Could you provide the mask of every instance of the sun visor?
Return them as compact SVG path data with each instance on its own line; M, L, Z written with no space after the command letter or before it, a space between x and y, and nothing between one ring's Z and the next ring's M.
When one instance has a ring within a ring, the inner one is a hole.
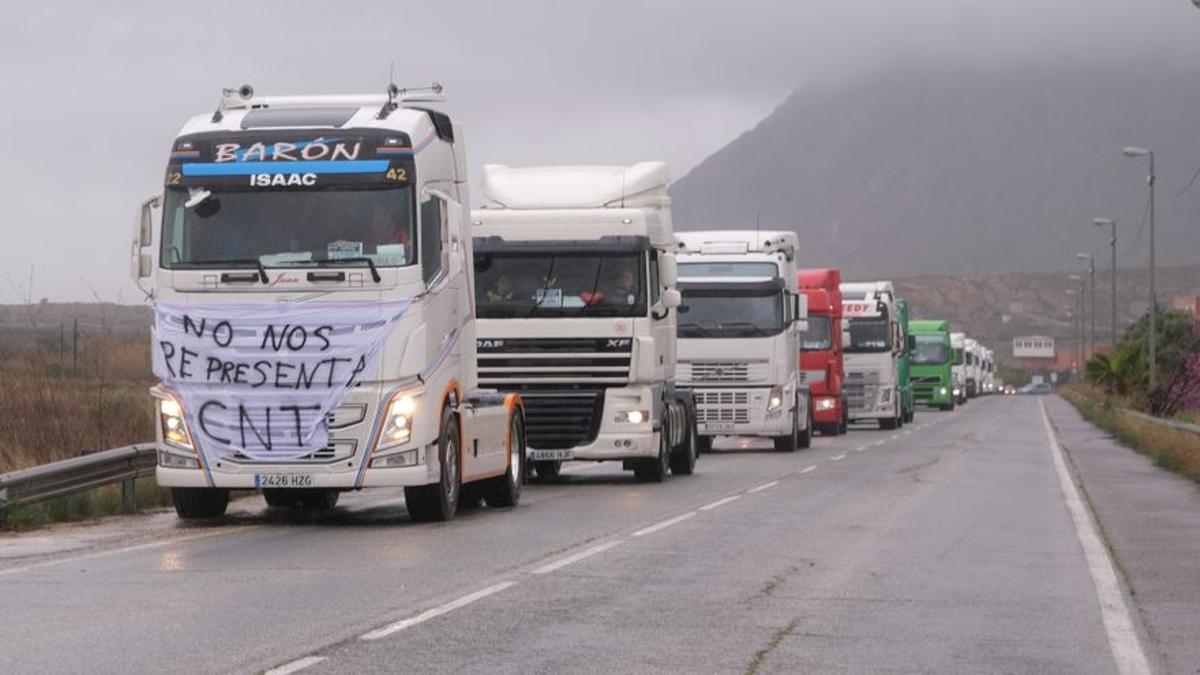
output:
M660 161L651 161L628 166L568 166L513 168L501 165L485 165L483 178L484 208L533 209L571 209L665 207L670 203L668 192L669 174L666 164Z

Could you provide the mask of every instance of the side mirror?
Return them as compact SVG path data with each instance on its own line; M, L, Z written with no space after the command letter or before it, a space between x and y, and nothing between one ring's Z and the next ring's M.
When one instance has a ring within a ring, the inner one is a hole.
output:
M908 351L915 351L917 346L916 339L915 335L907 335L907 347Z
M848 330L842 330L842 342L843 348L851 343L851 332Z
M670 288L662 292L659 304L666 309L679 308L682 303L682 298L681 293L676 289Z
M144 250L151 245L153 238L154 209L159 207L162 199L157 195L144 200L139 208L135 222L133 235L131 243L130 272L131 277L145 293L150 294L149 286L146 280L151 276L153 265L151 255Z
M807 296L803 294L797 294L794 296L794 321L806 324L800 330L807 330L808 306Z
M659 282L662 287L667 288L672 288L676 285L678 272L676 259L674 253L660 253L658 257L659 271Z

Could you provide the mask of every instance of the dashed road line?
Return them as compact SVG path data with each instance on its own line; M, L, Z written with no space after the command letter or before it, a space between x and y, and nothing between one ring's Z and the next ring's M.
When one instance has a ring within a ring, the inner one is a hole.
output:
M632 534L633 537L639 537L654 533L688 519L696 515L696 511L691 511L660 522L637 531Z
M864 445L854 449L854 452L862 452L868 449L871 447L869 443L868 445Z
M843 453L844 454L839 454L828 458L832 461L839 461L844 460L847 456L847 455Z
M1103 623L1118 672L1123 675L1150 673L1150 667L1143 650L1106 546L1099 535L1091 513L1085 505L1065 463L1063 452L1049 418L1044 402L1039 402L1045 429L1058 479L1090 572L1099 599Z
M751 488L747 490L747 494L759 492L773 487L779 484L780 480L776 480Z
M895 434L890 437L890 440L895 440L900 438L900 434Z
M870 445L876 446L879 446L884 444L886 441L886 439L882 439L877 441Z
M319 656L310 656L301 658L275 668L265 671L265 675L289 675L300 671L325 661L327 657Z
M540 575L553 572L597 554L604 552L613 548L622 543L621 541L614 541L594 546L552 562L536 569L531 573Z
M712 510L741 498L741 495L732 495L708 504L699 508L700 511L707 511Z
M797 472L801 475L809 473L816 470L819 467L816 465L811 465Z
M384 638L443 615L487 597L503 591L516 585L516 581L507 581L498 583L426 611L416 616L396 622L364 634L359 638L365 641L372 641Z

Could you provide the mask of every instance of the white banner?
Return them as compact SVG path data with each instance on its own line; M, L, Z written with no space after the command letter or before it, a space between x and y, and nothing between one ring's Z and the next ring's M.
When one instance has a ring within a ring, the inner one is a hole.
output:
M282 461L298 459L326 447L328 442L327 415L340 404L347 392L359 382L378 378L380 352L393 324L406 312L409 300L386 302L342 302L191 304L156 303L156 343L153 356L153 373L181 400L192 437L207 461L239 455L257 461Z

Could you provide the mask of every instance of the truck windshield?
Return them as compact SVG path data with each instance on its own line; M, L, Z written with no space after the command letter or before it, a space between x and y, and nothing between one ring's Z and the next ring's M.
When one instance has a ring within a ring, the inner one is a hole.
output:
M475 257L477 315L482 318L565 317L594 316L623 317L647 316L647 258L643 252L633 251L606 252L591 251L573 252L533 252L476 252Z
M687 338L710 337L720 338L741 337L760 337L776 335L784 330L783 295L779 290L759 291L731 289L683 290L683 306L680 310L677 327L679 337Z
M294 266L327 259L368 257L377 266L401 267L414 264L414 211L411 187L380 189L272 190L213 190L211 196L188 208L189 191L169 188L165 196L160 256L162 268L188 269L219 261L257 259L266 267Z
M847 320L850 334L850 341L844 348L845 353L866 353L887 352L891 350L892 344L889 318L885 315L878 317L867 317L851 318Z
M809 329L803 334L801 347L802 351L820 351L832 349L831 321L828 317L810 315L807 320Z
M944 341L944 337L940 335L928 335L918 334L914 336L916 341L916 348L911 355L911 363L923 365L944 364L949 361L949 350Z
M954 365L964 365L964 350L960 348L954 350Z

